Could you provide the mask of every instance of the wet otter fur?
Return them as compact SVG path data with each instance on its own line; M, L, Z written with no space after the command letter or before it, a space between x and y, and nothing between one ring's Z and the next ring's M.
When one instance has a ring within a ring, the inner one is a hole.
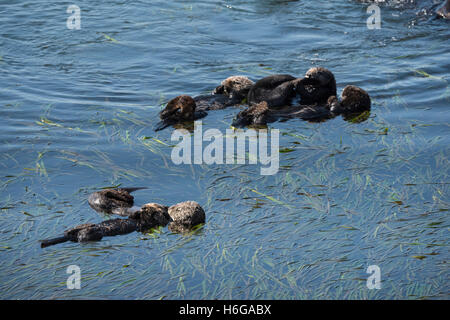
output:
M147 189L144 187L139 187L137 188L129 188L107 189L90 194L88 198L88 202L91 208L98 212L101 212L109 214L116 214L124 216L129 216L129 209L133 207L134 203L134 197L130 193L138 190Z
M104 236L112 236L131 233L137 230L137 222L133 219L124 219L118 218L104 221L100 223L96 224L91 223L83 224L65 231L64 236L41 241L41 248L43 248L60 243L66 242L68 241L77 242L100 241Z
M243 76L231 76L222 81L220 85L213 90L212 94L197 96L193 98L197 106L197 110L203 111L218 110L241 104L246 103L247 96L249 91L254 84L254 82L247 77Z
M130 215L130 218L136 221L137 225L137 230L142 232L156 226L166 226L171 220L171 219L168 213L168 207L166 206L155 203L149 203L142 206L141 210L137 211Z
M270 110L267 101L263 101L253 105L239 112L236 116L233 121L232 126L239 128L239 127L252 126L264 125L268 123L276 121L274 117L273 111Z
M206 217L205 213L203 209L197 202L193 201L185 201L169 207L168 212L169 215L172 220L169 224L169 230L173 232L182 233L188 232L194 227L205 222Z
M242 127L256 125L263 125L280 120L284 120L297 118L313 122L321 122L335 117L341 114L346 115L361 113L370 110L371 104L370 97L366 91L356 86L348 85L344 89L341 95L341 101L334 95L329 97L325 103L306 105L289 106L278 109L272 109L268 108L267 103L263 102L251 106L246 109L239 112L233 121L233 127Z
M155 131L161 130L169 126L177 123L196 120L204 117L208 114L201 110L197 110L197 106L195 100L191 97L187 95L181 95L174 98L168 102L166 106L159 114L161 121L157 125Z
M320 67L313 67L307 71L304 78L295 80L295 89L300 97L302 105L321 104L325 104L330 96L337 96L336 82L335 78L332 72L326 68Z
M247 101L249 105L257 104L264 101L267 103L269 108L274 108L289 105L296 94L295 87L293 82L296 78L290 75L284 74L278 74L274 75L271 75L257 81L248 93Z
M117 218L104 221L97 224L89 223L80 225L65 231L63 236L41 241L41 248L69 241L76 242L99 241L106 236L113 236L131 233L135 231L144 232L152 228L169 225L169 229L173 232L187 232L195 226L205 222L205 213L203 209L197 202L191 201L187 201L169 207L155 203L149 203L142 206L141 210L134 212L126 219Z
M369 94L364 90L358 87L351 85L347 85L344 89L341 95L341 102L337 101L332 105L330 106L330 110L334 115L348 113L353 113L366 111L371 109L371 100Z
M229 98L234 104L241 103L245 99L246 99L250 90L253 86L254 82L247 77L243 76L232 76L222 81L221 85L217 87L213 92L214 95L222 94Z

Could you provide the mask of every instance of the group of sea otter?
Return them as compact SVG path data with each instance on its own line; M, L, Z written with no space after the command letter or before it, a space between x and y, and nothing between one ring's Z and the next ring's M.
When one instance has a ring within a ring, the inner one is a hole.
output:
M178 233L183 233L193 229L196 226L205 222L205 213L203 209L197 202L191 201L182 202L169 207L155 203L149 203L139 207L134 207L134 198L130 193L144 188L122 188L118 189L107 189L92 193L88 199L88 203L95 211L110 214L115 214L128 217L124 219L121 218L106 220L97 224L90 223L80 225L65 231L63 235L59 237L41 241L42 248L68 241L78 242L97 241L101 240L104 236L112 236L126 234L136 231L143 232L158 227L167 225L170 231Z
M231 106L247 104L247 108L239 112L234 119L232 125L237 127L265 125L278 120L294 118L318 121L331 118L341 114L358 113L370 110L371 102L369 95L366 91L358 87L351 85L346 86L341 95L341 99L337 99L336 81L332 71L322 67L315 67L308 70L303 78L296 78L290 75L282 74L271 75L257 81L256 83L244 76L232 76L224 80L211 94L198 96L193 98L187 95L181 95L169 101L166 106L159 114L161 121L155 129L157 131L175 124L199 119L207 115L207 111L221 109Z
M232 76L226 79L209 95L202 95L193 98L187 95L182 95L170 100L159 115L161 119L155 130L159 131L171 125L199 119L207 115L206 111L247 104L248 108L239 112L233 121L232 126L239 127L258 125L262 125L282 119L298 118L313 121L319 121L331 118L341 114L346 115L370 110L371 101L367 92L360 88L350 85L345 87L341 95L341 101L337 98L335 77L330 71L321 67L309 69L304 78L296 78L289 75L272 75L255 82L244 76ZM436 17L450 19L450 0L446 0L444 4L436 10ZM367 0L371 2L385 2L385 0Z
M319 121L337 116L368 111L372 105L369 94L361 88L351 85L345 87L339 100L337 96L335 77L330 70L320 67L309 69L303 78L296 78L290 75L272 75L259 80L256 83L244 76L233 76L226 79L209 95L198 96L193 98L187 95L182 95L170 100L160 114L161 121L155 130L160 130L175 124L199 119L206 116L208 111L246 104L249 106L237 114L232 123L234 127L262 125L284 119L297 118L314 121ZM134 207L134 197L129 193L143 188L105 189L89 195L88 204L98 212L127 216L126 220L121 218L106 220L97 224L88 223L66 230L62 236L41 241L41 248L69 241L78 242L97 241L106 236L126 234L136 231L142 232L160 226L167 226L173 232L185 232L205 222L205 212L197 202L187 201L169 207L155 203L149 203L139 207ZM446 1L436 12L438 17L450 19L450 0Z

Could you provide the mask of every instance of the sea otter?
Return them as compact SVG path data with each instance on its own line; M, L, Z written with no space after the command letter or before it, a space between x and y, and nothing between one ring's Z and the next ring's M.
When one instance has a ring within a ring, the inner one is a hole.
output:
M329 97L325 103L320 103L312 105L303 105L289 106L278 109L272 109L268 107L267 103L263 102L249 107L239 112L231 124L235 127L241 127L257 125L262 125L279 120L284 120L296 118L314 122L318 122L333 118L341 114L344 115L359 113L370 110L371 104L370 97L366 91L358 87L351 85L347 85L344 89L341 95L341 101L334 95Z
M104 221L97 224L90 223L80 225L65 231L63 236L41 241L41 248L69 241L78 242L99 241L106 236L113 236L127 234L135 231L144 232L152 228L169 225L169 230L173 232L182 233L187 232L197 225L205 222L205 213L203 209L197 202L191 201L186 201L169 207L155 203L149 203L144 205L140 210L133 213L126 219L117 218Z
M121 234L125 234L133 232L137 230L137 224L135 220L131 219L124 219L118 218L104 221L100 223L96 224L91 223L83 224L65 231L63 236L55 238L44 240L41 241L41 248L43 248L60 243L69 241L76 242L99 241L105 236L113 236Z
M88 202L91 208L98 212L101 212L109 214L117 214L123 216L128 216L131 212L141 209L137 207L133 209L134 201L134 197L130 193L138 190L147 189L144 187L139 187L137 188L129 188L107 189L90 194L88 198Z
M185 201L169 207L168 212L169 217L170 215L171 221L168 227L170 231L178 233L184 233L191 230L194 227L205 222L206 215L203 209L197 202L193 201Z
M269 108L278 108L290 105L295 103L295 98L299 98L302 105L319 104L324 104L330 96L336 96L336 82L333 73L328 69L321 67L315 67L308 70L303 78L297 79L290 75L284 74L272 75L264 78L256 82L249 92L248 99L248 105L257 104L263 101L267 102Z
M253 81L244 76L231 76L226 79L210 94L193 97L186 95L180 95L169 101L164 109L160 113L161 122L157 124L155 131L161 130L171 125L188 121L193 121L205 117L208 110L217 110L243 103L245 102L248 92L253 85Z
M369 94L364 90L358 87L351 85L347 85L344 89L341 95L341 99L340 103L336 98L330 104L330 112L335 115L353 113L366 111L371 109L371 100Z
M268 123L276 121L278 119L274 111L270 109L268 103L265 101L259 102L261 103L254 104L243 110L239 112L233 120L232 126L238 128L249 126L258 126L265 125Z
M322 104L326 103L329 97L337 95L336 86L336 81L334 76L332 72L326 68L320 67L313 67L308 70L305 75L304 78L295 80L295 90L299 95L301 100L300 101L302 105L318 104Z
M189 121L193 121L204 117L208 114L202 110L197 110L197 106L195 100L191 97L187 95L180 95L169 101L164 109L160 113L161 122L157 124L155 131L161 130L169 126L174 124Z
M230 99L229 104L235 104L242 103L247 97L250 90L253 86L254 82L247 77L243 76L232 76L222 81L221 85L217 87L213 92L213 95L217 95L222 94Z

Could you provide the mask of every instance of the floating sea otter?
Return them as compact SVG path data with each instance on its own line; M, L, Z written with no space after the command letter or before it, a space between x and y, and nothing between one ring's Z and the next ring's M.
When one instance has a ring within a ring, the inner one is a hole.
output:
M336 96L330 96L326 103L307 106L300 105L298 106L290 106L279 109L269 108L269 105L264 101L253 105L239 112L233 121L233 127L256 126L265 125L268 123L283 119L299 118L304 120L317 121L332 118L341 114L345 115L359 113L370 110L371 102L369 94L359 87L348 85L344 89L341 95L341 101L338 100Z
M123 216L129 216L133 212L140 209L139 207L133 207L134 203L134 197L130 193L138 190L147 189L145 188L120 188L118 189L107 189L100 191L92 193L88 198L88 202L92 209L98 212L103 212L109 214L117 214Z
M248 105L257 104L264 101L267 102L269 108L276 108L290 105L296 103L294 101L299 99L302 105L325 103L330 96L336 96L336 82L333 73L327 69L322 67L314 67L307 71L304 78L297 79L290 75L283 74L279 75L272 75L257 81L250 91L248 97Z
M277 117L278 112L265 112L264 107L271 109L289 106L300 101L302 106L317 104L325 104L330 96L336 96L336 82L333 73L326 68L316 67L307 71L304 78L297 78L286 74L272 75L264 78L254 83L245 76L233 76L224 80L221 85L214 90L213 94L205 96L191 97L183 94L169 101L165 109L160 112L161 121L156 128L157 131L173 124L195 120L205 116L207 110L222 109L229 106L241 104L245 102L251 106L246 117L249 121L242 121L255 123L270 122L271 116ZM250 114L258 114L258 118L250 120ZM260 105L263 101L267 105Z
M349 114L370 110L370 97L363 89L353 86L348 86L344 89L340 102L336 97L336 81L332 71L322 67L315 67L308 70L303 78L298 78L285 74L272 75L264 78L253 84L248 78L240 76L230 77L223 81L221 86L217 87L213 94L204 98L197 97L203 104L200 111L224 108L243 100L244 94L248 91L246 102L250 104L248 108L238 113L233 122L232 126L239 127L251 125L262 125L282 119L298 118L310 121L322 121L343 114L346 119ZM199 109L194 98L183 95L172 99L160 114L164 124L161 128L182 121L192 121L198 118L194 111ZM211 98L219 95L221 98Z
M128 193L136 190L145 188L124 188L122 189L109 189L94 193L88 198L96 200L100 198L101 206L93 207L96 211L108 213L114 213L122 215L125 211L128 217L126 220L120 218L107 220L96 224L91 223L83 224L65 231L63 235L59 237L41 241L42 248L68 241L78 242L97 241L101 240L104 236L113 236L131 233L135 231L144 232L152 228L169 225L169 229L173 232L182 233L189 231L194 227L205 222L206 215L203 209L197 202L191 201L182 202L169 207L155 203L149 203L136 210L131 211L121 204L133 205L133 197ZM117 202L117 195L127 200Z
M161 120L156 126L155 131L161 130L171 125L184 122L197 120L206 116L208 110L218 110L245 102L248 93L254 82L244 76L232 76L222 81L221 85L216 88L211 94L197 96L193 98L187 95L180 95L169 101L164 109L159 114Z

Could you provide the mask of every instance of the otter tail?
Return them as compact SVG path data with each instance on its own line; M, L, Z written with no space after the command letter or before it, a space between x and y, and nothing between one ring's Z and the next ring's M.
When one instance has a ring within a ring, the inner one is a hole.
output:
M43 248L61 243L62 243L66 242L70 240L69 238L65 236L63 236L59 237L45 240L41 240L41 248Z

